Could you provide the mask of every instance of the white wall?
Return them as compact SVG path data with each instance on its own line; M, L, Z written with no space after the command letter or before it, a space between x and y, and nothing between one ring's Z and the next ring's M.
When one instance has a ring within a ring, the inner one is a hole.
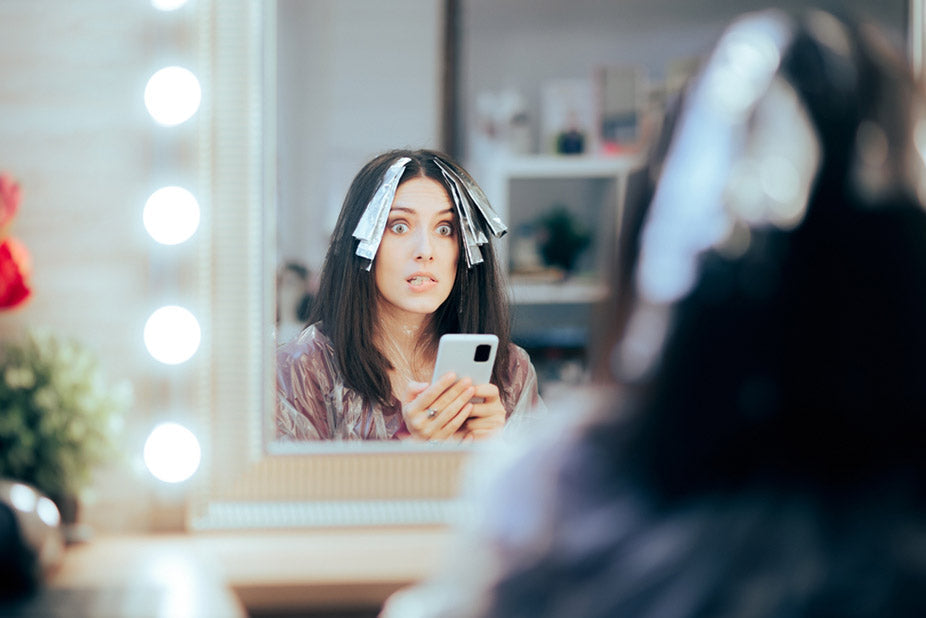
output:
M46 327L64 336L79 338L97 352L111 379L133 382L136 402L124 436L129 459L102 473L86 506L88 518L106 529L143 529L149 527L153 482L138 466L143 436L160 403L155 394L164 391L173 374L148 356L141 339L144 322L155 306L154 292L166 291L159 278L172 278L178 268L164 264L155 269L161 250L146 234L140 217L145 200L160 181L179 178L173 171L189 154L183 145L195 137L195 125L167 132L153 124L144 107L142 95L146 80L163 62L183 60L182 48L192 41L192 29L184 25L183 15L160 14L145 0L83 0L79 2L4 0L0 4L0 169L13 175L22 185L23 203L11 232L25 243L32 255L34 297L25 308L0 314L0 338L17 337L26 327ZM194 249L180 248L171 255L180 259Z
M664 80L668 65L674 61L697 57L705 53L733 18L745 12L775 6L793 9L811 5L828 6L872 18L890 30L900 43L904 35L904 17L908 0L887 0L876 2L865 0L702 0L681 2L677 0L504 0L460 0L460 90L463 98L457 125L457 141L467 146L466 158L472 154L471 127L473 121L476 96L483 91L497 92L508 87L519 89L527 102L534 136L534 149L540 149L538 119L541 113L540 92L544 80L563 78L589 78L597 66L637 64L655 81Z
M438 147L442 29L442 4L441 0L282 0L278 5L278 118L280 206L280 259L297 259L319 270L339 211L351 179L366 161L383 151L394 148Z

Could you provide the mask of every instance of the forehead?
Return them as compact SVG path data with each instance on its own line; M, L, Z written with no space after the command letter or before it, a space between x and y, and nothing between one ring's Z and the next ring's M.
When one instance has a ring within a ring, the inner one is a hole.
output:
M427 177L415 177L401 184L396 191L392 208L400 208L414 211L422 214L442 212L446 210L452 210L452 203L444 186L435 180Z

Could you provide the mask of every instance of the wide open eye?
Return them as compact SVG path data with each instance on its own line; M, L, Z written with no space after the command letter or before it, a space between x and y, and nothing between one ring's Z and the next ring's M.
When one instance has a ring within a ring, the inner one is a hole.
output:
M448 223L442 223L436 228L439 235L448 237L453 235L454 230L452 225Z
M396 234L403 234L407 232L409 228L407 224L403 222L396 222L390 225L390 231Z

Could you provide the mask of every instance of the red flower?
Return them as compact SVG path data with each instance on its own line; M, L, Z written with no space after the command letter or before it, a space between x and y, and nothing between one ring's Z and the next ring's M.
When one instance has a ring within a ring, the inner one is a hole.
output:
M12 309L21 305L30 297L31 291L26 282L30 274L31 266L28 252L23 244L14 238L8 238L0 244L0 309Z
M30 256L25 246L16 239L7 236L6 231L18 211L21 195L20 186L9 175L0 173L0 310L15 308L24 303L31 295L31 291L27 284L31 269Z
M0 232L2 232L12 220L17 213L21 196L20 187L9 175L0 173Z

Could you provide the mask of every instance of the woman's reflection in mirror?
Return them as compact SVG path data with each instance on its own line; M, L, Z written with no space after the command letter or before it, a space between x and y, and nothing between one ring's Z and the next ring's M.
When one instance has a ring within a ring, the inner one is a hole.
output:
M277 347L277 438L283 440L376 440L471 441L498 435L502 429L523 422L542 410L535 370L526 352L510 341L508 299L490 237L504 235L505 227L469 174L445 154L429 150L396 150L379 155L362 167L350 186L330 242L308 326L292 340ZM500 342L490 384L478 385L451 373L431 378L440 336L449 333L492 333Z

